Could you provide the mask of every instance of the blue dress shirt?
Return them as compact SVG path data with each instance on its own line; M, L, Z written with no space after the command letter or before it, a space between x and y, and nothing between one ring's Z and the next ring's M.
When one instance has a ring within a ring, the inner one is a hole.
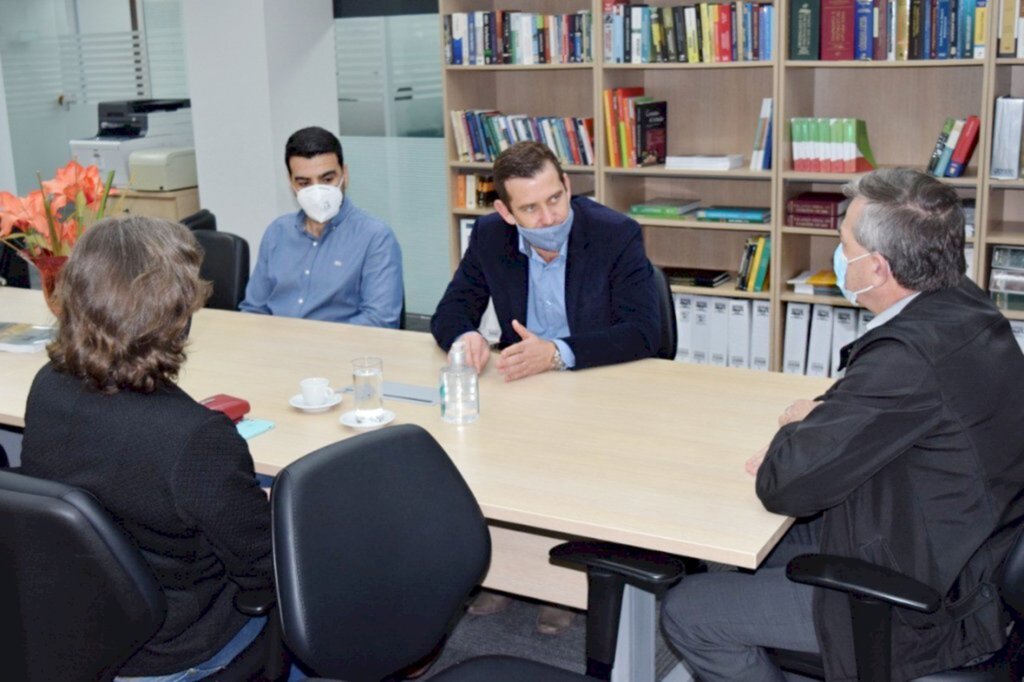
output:
M575 367L575 356L569 345L561 339L571 335L567 318L565 298L565 287L567 260L568 240L559 248L559 255L547 263L520 235L519 240L519 249L528 259L529 283L527 290L527 319L524 324L532 332L555 343L566 368Z
M382 327L398 328L403 298L403 284L400 248L392 231L385 223L356 207L349 198L345 198L338 215L328 222L319 237L314 237L305 230L306 214L302 211L282 216L271 223L262 239L257 262L247 287L245 300L239 305L241 311Z

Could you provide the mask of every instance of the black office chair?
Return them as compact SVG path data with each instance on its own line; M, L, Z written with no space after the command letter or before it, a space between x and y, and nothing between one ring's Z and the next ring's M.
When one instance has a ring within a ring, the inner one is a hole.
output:
M276 478L272 496L274 557L284 637L292 654L319 675L348 680L378 680L417 663L432 653L461 615L467 599L486 571L491 554L488 527L470 490L440 445L420 426L404 425L360 435L318 450L286 467ZM470 659L431 677L446 682L467 680L575 682L589 678L538 663L501 656Z
M213 213L206 209L202 209L197 212L185 217L180 220L181 224L193 231L207 230L210 231L216 231L216 219Z
M225 310L237 310L240 302L244 299L245 291L249 278L249 246L245 239L237 235L220 231L200 230L193 233L205 252L200 270L200 278L213 282L213 291L206 307Z
M165 595L133 542L89 493L74 487L0 470L0 590L0 658L4 679L47 682L53 680L90 682L112 680L120 667L160 628L166 615ZM281 678L288 672L281 645L279 626L267 627L258 639L216 678L223 682ZM269 615L273 624L273 595L246 593L239 599L244 613Z
M942 596L928 585L894 571L858 559L825 555L802 555L791 560L787 566L787 577L797 582L847 593L850 601L858 679L885 682L891 679L891 624L893 606L931 614L942 604ZM935 673L916 678L914 682L1003 682L1009 680L1021 680L1024 675L1024 585L1024 535L1020 535L1008 554L997 582L999 593L1014 622L1014 629L1003 648L991 657L973 666ZM784 650L770 650L769 654L782 669L819 679L825 679L820 656Z
M660 267L652 264L659 301L659 308L661 315L661 328L660 341L656 357L671 360L675 359L678 345L677 328L673 298L669 281L664 272Z

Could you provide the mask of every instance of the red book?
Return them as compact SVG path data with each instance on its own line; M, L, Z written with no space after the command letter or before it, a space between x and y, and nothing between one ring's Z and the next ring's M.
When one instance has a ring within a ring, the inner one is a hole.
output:
M839 216L844 214L851 200L842 193L832 192L816 192L808 191L795 196L787 200L786 205L787 213L822 216L826 217Z
M733 40L732 21L732 6L728 4L718 4L718 11L717 33L718 47L717 51L722 62L728 62L732 61L732 44Z
M955 147L945 174L948 177L958 177L962 175L973 153L978 137L980 122L978 117L971 115L966 119Z
M834 216L812 215L797 213L786 213L785 225L796 227L805 227L825 229L837 229L845 216Z
M822 60L854 60L854 52L855 0L822 0L821 7L821 23L820 48Z

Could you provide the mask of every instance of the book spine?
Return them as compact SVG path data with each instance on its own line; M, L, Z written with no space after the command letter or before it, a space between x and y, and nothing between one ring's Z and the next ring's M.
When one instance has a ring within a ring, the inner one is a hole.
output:
M821 8L821 27L820 48L822 60L853 60L854 53L855 0L823 0Z
M787 201L786 206L787 214L815 215L813 216L832 217L839 215L838 210L839 203L833 201L809 199L803 198L792 198Z
M943 128L938 137L927 168L927 172L931 174L934 173L936 167L942 155L946 142L956 120L952 118L947 118L944 124Z
M942 155L932 174L937 177L944 177L953 152L961 134L965 121L959 118L954 125L946 141Z
M968 117L961 132L960 137L954 150L946 173L946 177L961 177L973 153L977 140L980 124L979 118L973 115Z
M810 214L794 213L786 213L785 224L790 226L826 229L838 229L843 217L841 216L809 215Z
M855 11L855 27L854 60L872 60L874 51L874 11L873 0L856 0Z
M986 55L987 29L987 19L988 13L987 0L975 0L974 21L974 51L973 55L975 59L984 59Z

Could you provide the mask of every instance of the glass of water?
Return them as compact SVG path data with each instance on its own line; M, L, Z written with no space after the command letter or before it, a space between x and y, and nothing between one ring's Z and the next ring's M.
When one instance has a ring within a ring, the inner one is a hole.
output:
M384 418L384 410L382 404L383 376L382 371L383 364L380 357L362 357L352 360L353 372L353 388L355 415L356 421L361 424L371 424L378 423Z

